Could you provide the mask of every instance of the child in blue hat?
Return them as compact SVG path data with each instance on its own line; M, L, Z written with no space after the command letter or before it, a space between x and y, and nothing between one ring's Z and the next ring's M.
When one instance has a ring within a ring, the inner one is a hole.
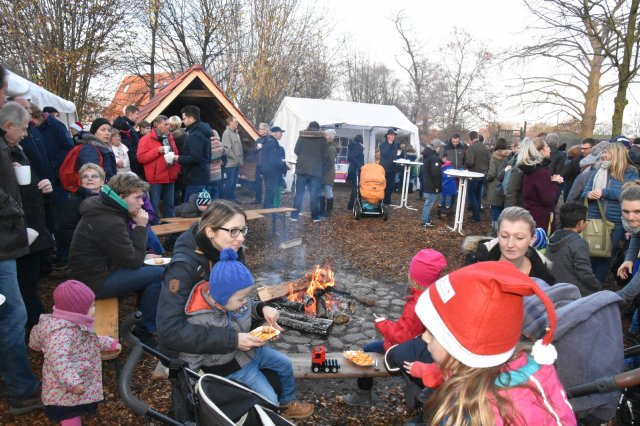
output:
M231 349L223 353L209 354L198 354L180 353L180 358L188 362L191 369L199 370L237 380L266 398L283 409L283 416L289 418L304 418L310 416L314 410L313 404L296 401L296 390L292 364L289 358L258 338L248 334L251 328L252 319L267 320L270 326L282 332L281 327L277 324L278 312L273 308L249 298L254 281L250 272L237 258L237 254L231 247L221 251L219 260L212 268L209 281L202 281L193 288L185 307L185 311L189 322L207 327L232 329L238 333L236 342L230 342ZM279 397L260 370L267 369L275 371L279 379L282 390ZM254 339L250 349L238 344L241 340Z

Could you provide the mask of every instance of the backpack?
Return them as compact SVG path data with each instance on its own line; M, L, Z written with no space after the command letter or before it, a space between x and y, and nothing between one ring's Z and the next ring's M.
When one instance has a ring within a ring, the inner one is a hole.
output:
M82 144L80 145L76 145L66 156L59 170L59 174L60 182L64 190L75 193L80 186L80 179L77 167L76 167L79 154L81 149L86 146L93 146L91 145L86 145ZM99 158L99 166L103 168L103 158L101 152L97 147L93 147L97 151Z

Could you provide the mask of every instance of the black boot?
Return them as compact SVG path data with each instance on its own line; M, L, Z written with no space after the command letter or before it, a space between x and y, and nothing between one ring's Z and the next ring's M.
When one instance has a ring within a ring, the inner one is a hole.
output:
M325 216L330 217L328 216L332 216L332 214L334 199L332 198L328 198L327 197L326 202Z

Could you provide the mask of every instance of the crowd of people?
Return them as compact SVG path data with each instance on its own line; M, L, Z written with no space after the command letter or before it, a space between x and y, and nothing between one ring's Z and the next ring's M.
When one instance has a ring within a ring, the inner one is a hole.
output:
M278 310L248 297L255 281L244 263L244 240L248 231L246 214L236 201L235 191L244 157L236 118L230 116L222 137L201 119L197 106L185 105L179 117L157 116L151 123L139 121L135 105L113 121L97 117L86 132L80 123L71 124L70 133L51 107L41 110L20 97L5 102L6 72L0 65L0 295L0 379L7 392L11 414L20 415L44 406L47 417L64 425L81 425L81 415L94 414L102 395L100 350L121 350L119 341L95 335L95 299L137 294L142 317L132 332L142 341L198 369L240 381L280 407L286 418L311 417L315 406L298 398L290 359L248 332L254 319L280 330ZM618 294L627 303L640 293L640 278L632 273L640 245L640 184L626 138L600 142L585 138L578 150L561 151L559 136L549 134L509 145L500 138L492 151L478 132L470 132L467 144L456 133L446 144L436 140L426 143L421 153L396 141L396 132L389 128L378 152L387 183L382 203L389 204L394 191L403 183L396 159L423 160L422 170L410 174L409 190L418 189L425 201L421 219L426 229L435 226L433 216L446 216L456 202L456 182L445 170L462 168L486 175L469 183L471 222L481 221L485 191L495 236L465 240L466 266L443 276L448 260L433 248L419 251L409 264L410 297L398 322L376 315L372 320L382 337L364 346L366 351L388 352L389 369L403 372L421 391L429 390L424 413L416 422L443 423L502 424L577 424L553 364L555 351L551 345L556 324L554 306L535 281L575 283L583 297L600 291L621 242L630 239L624 260L615 271L621 278L634 277ZM298 221L305 192L309 191L311 219L314 223L333 213L333 186L337 149L334 130L323 130L313 120L298 137L293 221ZM267 208L279 206L288 168L280 142L284 129L262 123L256 145L256 200ZM145 265L145 261L160 256L165 250L150 226L177 214L198 218L174 243L172 261L165 267ZM526 346L520 341L524 296L538 296L548 314L550 327L543 338ZM591 257L589 245L579 236L589 219L602 216L611 223L611 257ZM50 267L50 254L55 247L57 267L67 266L67 280L55 287L53 313L45 314L38 290L40 273ZM354 182L364 159L363 139L357 135L348 146L348 180ZM372 380L360 379L357 392L341 398L348 405L371 405ZM45 354L41 379L32 371L26 345ZM181 389L173 384L173 404L185 399ZM356 192L355 183L348 204L352 209ZM540 250L549 234L547 252ZM275 384L265 369L275 372Z

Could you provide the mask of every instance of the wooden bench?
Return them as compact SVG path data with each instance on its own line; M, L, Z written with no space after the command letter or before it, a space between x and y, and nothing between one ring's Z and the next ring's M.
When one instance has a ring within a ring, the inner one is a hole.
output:
M195 221L200 218L169 218L167 219L163 219L164 222L169 222L161 224L152 226L151 228L157 236L167 235L175 233L181 233L187 230L191 225ZM249 211L246 212L248 221L259 219L264 217L263 215Z
M326 353L326 359L337 359L341 367L337 373L314 373L311 369L311 353L289 353L285 354L291 359L293 365L294 375L295 379L338 379L351 378L374 377L389 377L390 375L384 366L384 354L368 352L367 354L374 359L374 366L366 367L361 367L346 359L342 353L338 352ZM374 369L375 361L377 361L378 369Z
M119 337L119 332L118 297L110 297L112 298L100 299L95 300L95 331L98 336L106 336L118 339ZM117 358L119 353L118 351L102 351L102 360L111 360Z
M264 215L271 214L272 218L272 236L276 235L276 221L281 219L283 226L283 234L282 239L285 240L287 239L287 228L286 213L296 212L296 208L286 207L278 207L276 208L268 208L247 210L244 212L248 214L249 212Z

